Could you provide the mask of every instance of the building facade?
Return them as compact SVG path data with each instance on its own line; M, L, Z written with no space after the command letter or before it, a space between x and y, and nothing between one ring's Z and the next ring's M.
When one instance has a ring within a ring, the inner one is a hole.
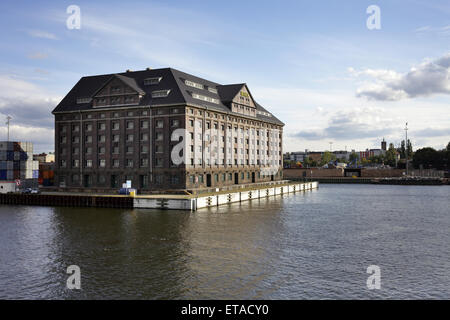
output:
M282 179L282 133L284 124L268 111L256 102L246 84L221 85L171 68L166 68L87 77L81 79L53 111L55 118L55 184L61 188L73 188L118 189L126 180L131 180L133 186L142 192L156 190L181 190L201 188L219 188L223 186L271 181Z

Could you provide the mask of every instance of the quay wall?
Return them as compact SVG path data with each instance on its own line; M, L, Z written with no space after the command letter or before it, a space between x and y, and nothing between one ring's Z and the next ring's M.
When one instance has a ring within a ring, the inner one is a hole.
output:
M224 191L216 193L193 195L166 195L150 196L146 195L134 196L118 196L86 195L80 194L76 195L60 194L0 194L0 204L12 204L31 205L54 206L87 207L128 208L189 210L194 211L201 208L211 207L238 202L287 194L297 192L301 192L318 188L318 182L314 181L312 182L293 182L282 185L278 185L254 188L250 189L236 189L232 191Z

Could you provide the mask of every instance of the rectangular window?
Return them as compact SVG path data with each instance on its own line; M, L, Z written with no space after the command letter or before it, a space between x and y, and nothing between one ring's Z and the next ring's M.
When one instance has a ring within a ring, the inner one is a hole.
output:
M119 122L113 122L112 125L112 129L115 130L119 130L120 126Z
M203 85L189 80L185 80L185 84L188 86L189 86L200 89L204 89L204 86Z
M86 160L86 167L88 168L92 167L92 160Z
M148 78L144 79L144 85L155 85L159 84L162 79L162 77L155 77L151 78Z
M140 166L143 167L148 167L148 158L141 158L141 161Z
M147 188L148 186L148 175L140 175L140 184L141 188Z
M208 90L209 92L217 94L218 93L217 89L210 87L208 87Z
M156 128L163 128L163 120L157 120L156 123Z
M99 167L103 168L106 167L106 160L104 159L100 159L99 162Z
M167 97L169 94L171 90L170 89L168 90L157 90L152 92L152 98L156 98Z
M134 127L134 122L132 121L127 121L127 123L126 128L129 129L133 129Z
M114 159L113 162L113 167L115 167L115 168L119 167L120 164L119 159Z
M98 123L98 130L105 130L106 126L106 124L104 123Z
M206 96L195 93L192 93L192 97L195 99L201 100L203 101L210 102L215 104L219 104L220 103L218 99L213 98Z
M142 133L141 136L141 141L148 141L148 137L149 137L147 133Z
M132 134L128 134L130 135L127 135L127 142L133 142L134 140L134 136Z
M141 122L141 128L146 129L148 128L148 121L146 120L142 121Z

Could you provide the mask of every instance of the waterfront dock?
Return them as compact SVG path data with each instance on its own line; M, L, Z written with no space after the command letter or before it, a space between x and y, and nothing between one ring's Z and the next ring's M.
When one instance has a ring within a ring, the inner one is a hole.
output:
M289 182L278 184L264 186L250 187L206 193L192 194L161 194L129 196L123 195L110 195L52 192L40 194L18 194L14 193L0 194L0 204L21 205L56 206L77 207L129 208L156 209L166 209L187 210L194 211L202 208L213 207L225 204L247 201L298 192L304 192L309 190L318 189L319 183L315 181L310 182Z

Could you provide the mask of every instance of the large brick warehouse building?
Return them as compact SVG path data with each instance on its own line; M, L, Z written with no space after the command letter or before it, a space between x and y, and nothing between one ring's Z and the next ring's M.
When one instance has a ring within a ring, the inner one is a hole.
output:
M231 185L255 183L282 179L282 131L284 124L268 111L256 102L246 84L221 85L171 68L149 69L141 71L83 77L78 82L53 111L55 118L55 182L58 187L67 189L88 188L109 190L118 188L127 180L132 180L132 186L142 192L156 190L189 190L199 188L218 188Z

